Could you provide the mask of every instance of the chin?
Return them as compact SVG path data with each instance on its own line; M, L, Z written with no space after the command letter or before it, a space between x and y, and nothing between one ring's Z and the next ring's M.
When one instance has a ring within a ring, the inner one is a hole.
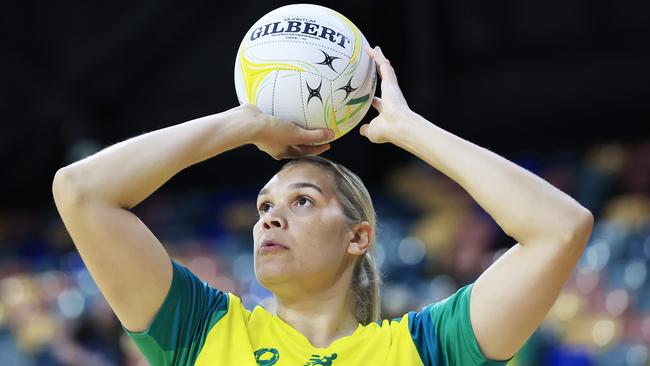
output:
M290 281L291 275L285 269L280 266L270 264L266 264L255 268L255 274L258 281L261 285L270 290L274 286Z

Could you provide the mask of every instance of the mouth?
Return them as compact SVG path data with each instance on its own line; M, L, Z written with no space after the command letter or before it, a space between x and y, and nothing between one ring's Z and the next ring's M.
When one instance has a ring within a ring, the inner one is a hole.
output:
M277 241L269 240L264 240L262 243L261 248L272 247L277 247L285 249L287 249L289 248L285 245Z
M282 251L290 249L287 246L277 241L271 240L264 240L260 248L260 253L269 253Z

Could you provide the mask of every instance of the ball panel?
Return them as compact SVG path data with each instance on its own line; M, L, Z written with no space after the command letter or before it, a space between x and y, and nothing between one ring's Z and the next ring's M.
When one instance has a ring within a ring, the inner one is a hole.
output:
M343 135L352 129L363 119L371 105L372 99L374 95L377 81L374 64L371 64L370 71L366 74L366 78L355 92L355 95L347 99L344 104L337 108L336 113L337 123Z
M234 69L234 78L236 95L238 100L240 104L249 103L248 99L246 95L244 85L242 71L240 65L241 59L240 55L241 49L237 53Z
M306 124L306 128L326 128L328 120L327 115L327 107L331 107L330 94L331 96L331 84L329 80L314 74L307 73L303 73L301 87L303 106L307 117Z
M352 35L350 38L350 58L348 66L339 76L345 78L350 73L354 73L363 55L367 56L363 50L363 46L367 44L367 42L359 30L351 21L341 14L330 9L328 9L333 16L341 20L346 26Z
M263 80L257 92L256 104L260 110L266 114L275 115L274 106L273 104L275 99L276 83L279 76L279 71L274 71L268 75L268 77Z
M300 72L304 71L304 68L289 63L285 63L277 61L267 61L259 60L247 54L244 49L240 49L237 66L235 72L240 74L241 80L242 93L246 96L246 102L253 104L257 104L261 85L265 83L270 74L278 70L283 70Z
M301 69L302 71L316 74L328 79L334 79L347 67L349 60L347 56L329 49L324 49L313 43L297 41L293 41L273 42L269 43L259 44L253 47L246 48L244 53L247 59L262 63L274 63L280 65L289 64Z
M356 69L353 73L350 73L343 78L342 77L332 81L334 91L334 97L335 107L337 110L342 108L353 100L363 97L368 94L371 99L374 95L374 91L373 80L376 76L375 64L364 51L364 56L360 57L361 62L358 63ZM356 102L351 104L358 104Z
M249 29L243 41L245 48L266 42L275 42L298 41L314 43L322 48L330 48L344 54L349 58L352 54L355 34L345 22L343 16L335 16L333 11L323 7L312 5L299 4L281 7L269 13L260 19Z
M273 114L279 117L293 122L303 127L307 127L306 115L303 107L303 101L305 97L302 92L301 85L304 82L302 73L288 70L281 70L276 72L277 76L275 83L273 99Z
M371 102L374 95L376 80L374 73L369 75L368 79L359 89L361 92L357 94L357 96L348 100L345 104L336 110L337 123L338 127L342 134L349 132L352 129L363 119L371 105Z

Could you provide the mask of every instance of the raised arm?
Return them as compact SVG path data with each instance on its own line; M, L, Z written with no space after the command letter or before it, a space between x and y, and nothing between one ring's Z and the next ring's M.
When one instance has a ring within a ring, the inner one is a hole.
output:
M251 143L276 158L309 153L318 154L327 149L330 145L310 146L301 145L317 143L332 137L326 130L304 130L291 123L261 114L256 107L245 105L217 114L197 119L141 135L116 144L59 170L54 177L52 190L59 213L83 260L102 293L125 328L135 332L147 329L163 301L171 284L172 269L168 255L159 241L141 221L129 210L145 199L174 175L189 166L244 144Z
M394 71L380 50L376 48L366 50L375 59L382 77L382 99L376 98L372 103L381 114L368 125L363 125L360 132L375 143L390 142L414 154L458 183L490 214L505 232L519 243L514 246L481 275L474 285L470 303L470 315L472 326L481 350L487 358L499 360L508 359L515 354L540 324L551 307L576 264L590 236L593 220L591 213L570 197L535 175L494 153L441 129L410 110L400 91Z

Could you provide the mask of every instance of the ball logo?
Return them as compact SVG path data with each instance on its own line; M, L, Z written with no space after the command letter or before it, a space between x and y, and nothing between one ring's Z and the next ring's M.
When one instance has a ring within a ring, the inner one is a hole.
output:
M317 24L313 21L285 19L287 20L268 23L256 28L251 32L250 41L255 41L259 39L270 35L289 34L298 34L321 38L338 45L339 47L344 48L350 43L350 39L343 34L326 26Z

